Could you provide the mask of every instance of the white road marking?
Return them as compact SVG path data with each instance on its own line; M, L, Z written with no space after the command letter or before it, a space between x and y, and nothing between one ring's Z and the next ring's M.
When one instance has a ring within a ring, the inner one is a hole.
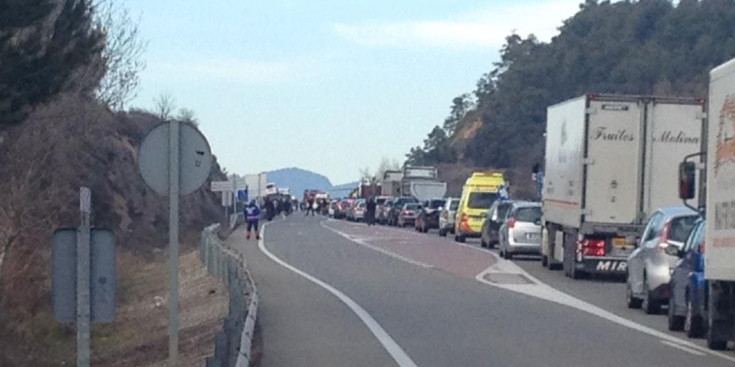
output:
M556 289L542 282L511 261L503 259L491 252L497 259L497 263L477 275L476 280L488 285L542 299L577 309L599 317L622 326L644 333L676 345L700 353L713 355L735 363L735 357L719 352L710 350L687 341L634 322ZM533 284L499 284L491 282L484 278L488 273L511 273L524 276L533 281Z
M270 252L264 245L265 229L269 223L265 223L261 229L261 238L259 241L259 248L263 253L275 262L323 288L335 296L354 312L383 346L386 350L400 367L416 367L416 364L382 327L378 323L371 315L358 304L346 295L330 285L298 269L282 260Z
M373 250L384 254L397 259L408 263L414 265L425 268L432 268L433 266L404 256L388 250L372 245L368 243L364 240L360 238L351 236L348 234L328 226L324 225L324 222L320 222L320 225L324 228L333 232L351 241L359 244Z
M661 343L666 345L694 355L701 356L706 356L706 353L703 353L699 351L695 350L692 349L666 340L661 340Z
M503 259L488 249L479 248L468 244L446 241L447 245L457 245L477 251L489 254L496 258L497 262L480 273L475 277L477 281L495 287L546 300L583 311L628 328L662 339L661 342L672 347L698 355L704 356L709 354L735 363L735 357L705 348L684 340L634 322L556 289L542 282L511 261ZM532 284L500 284L491 282L483 277L492 273L515 274L524 276L531 280ZM385 253L390 256L402 256L376 247L368 244L358 242L377 251ZM322 224L323 227L341 235L354 242L358 241L346 234ZM400 229L388 227L382 227L390 231L413 234L411 232ZM402 260L410 262L415 260L402 258Z

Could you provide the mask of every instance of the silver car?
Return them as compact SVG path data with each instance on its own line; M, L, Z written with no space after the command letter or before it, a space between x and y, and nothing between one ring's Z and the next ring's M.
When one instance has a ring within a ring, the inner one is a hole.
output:
M358 199L352 204L348 210L347 215L347 221L360 221L364 220L364 216L366 208L366 203L365 199Z
M681 206L662 208L653 213L649 219L638 246L629 256L627 262L626 301L629 308L638 308L643 307L647 314L658 314L662 304L667 303L670 295L669 283L672 271L676 265L678 257L666 254L665 249L670 246L676 246L680 250L699 217L694 210Z
M439 235L444 237L449 232L454 233L456 211L459 205L460 198L447 198L444 206L440 214L439 221Z
M498 232L500 254L503 258L510 259L517 254L531 254L535 255L540 254L541 226L541 221L542 213L541 204L537 202L514 202L507 215L506 220L501 226Z

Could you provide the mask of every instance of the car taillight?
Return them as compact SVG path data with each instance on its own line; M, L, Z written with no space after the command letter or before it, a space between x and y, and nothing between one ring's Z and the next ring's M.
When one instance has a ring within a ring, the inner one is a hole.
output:
M508 227L509 229L513 229L515 225L516 221L516 219L514 218L510 218L508 221Z
M705 253L706 245L705 247L705 242L704 240L700 242L699 246L699 250L700 254L704 254Z
M588 256L605 256L605 239L586 239L578 243L578 252L582 252L583 255Z
M669 223L666 223L661 232L659 245L658 243L657 247L657 251L661 253L664 253L666 248L668 247L669 234L671 225L671 222L667 222Z

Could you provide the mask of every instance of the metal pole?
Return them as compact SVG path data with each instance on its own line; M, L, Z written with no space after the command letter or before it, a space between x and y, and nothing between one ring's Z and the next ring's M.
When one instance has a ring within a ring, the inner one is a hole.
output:
M237 193L237 175L233 174L232 180L233 179L233 206L232 215L236 215L237 213L237 198L238 200Z
M180 140L179 129L180 125L178 121L170 121L169 168L169 183L170 187L169 196L170 204L169 227L169 252L170 256L169 263L169 284L170 288L169 311L170 315L169 330L169 366L178 366L178 331L179 327L178 310L178 267L179 245L179 156L179 138Z
M258 197L260 200L261 190L261 179L262 173L259 173L258 176L258 191L256 197Z
M85 187L80 187L80 208L81 224L77 230L77 343L77 367L86 367L90 366L91 349L90 318L91 316L90 307L90 224L91 202L91 191Z

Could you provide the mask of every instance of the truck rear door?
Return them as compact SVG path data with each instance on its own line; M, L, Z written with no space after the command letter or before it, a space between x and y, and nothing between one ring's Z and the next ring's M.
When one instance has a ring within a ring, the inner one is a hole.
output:
M642 168L641 139L642 134L643 102L638 99L592 99L589 103L587 129L587 153L585 175L584 213L586 222L609 223L633 223L637 219L640 200L640 176Z
M702 122L704 106L694 100L689 103L669 101L659 101L655 100L648 104L646 113L647 129L647 138L644 175L644 212L649 214L662 207L681 204L678 194L678 166L686 155L696 153L701 150L701 142ZM691 201L697 202L696 198Z

